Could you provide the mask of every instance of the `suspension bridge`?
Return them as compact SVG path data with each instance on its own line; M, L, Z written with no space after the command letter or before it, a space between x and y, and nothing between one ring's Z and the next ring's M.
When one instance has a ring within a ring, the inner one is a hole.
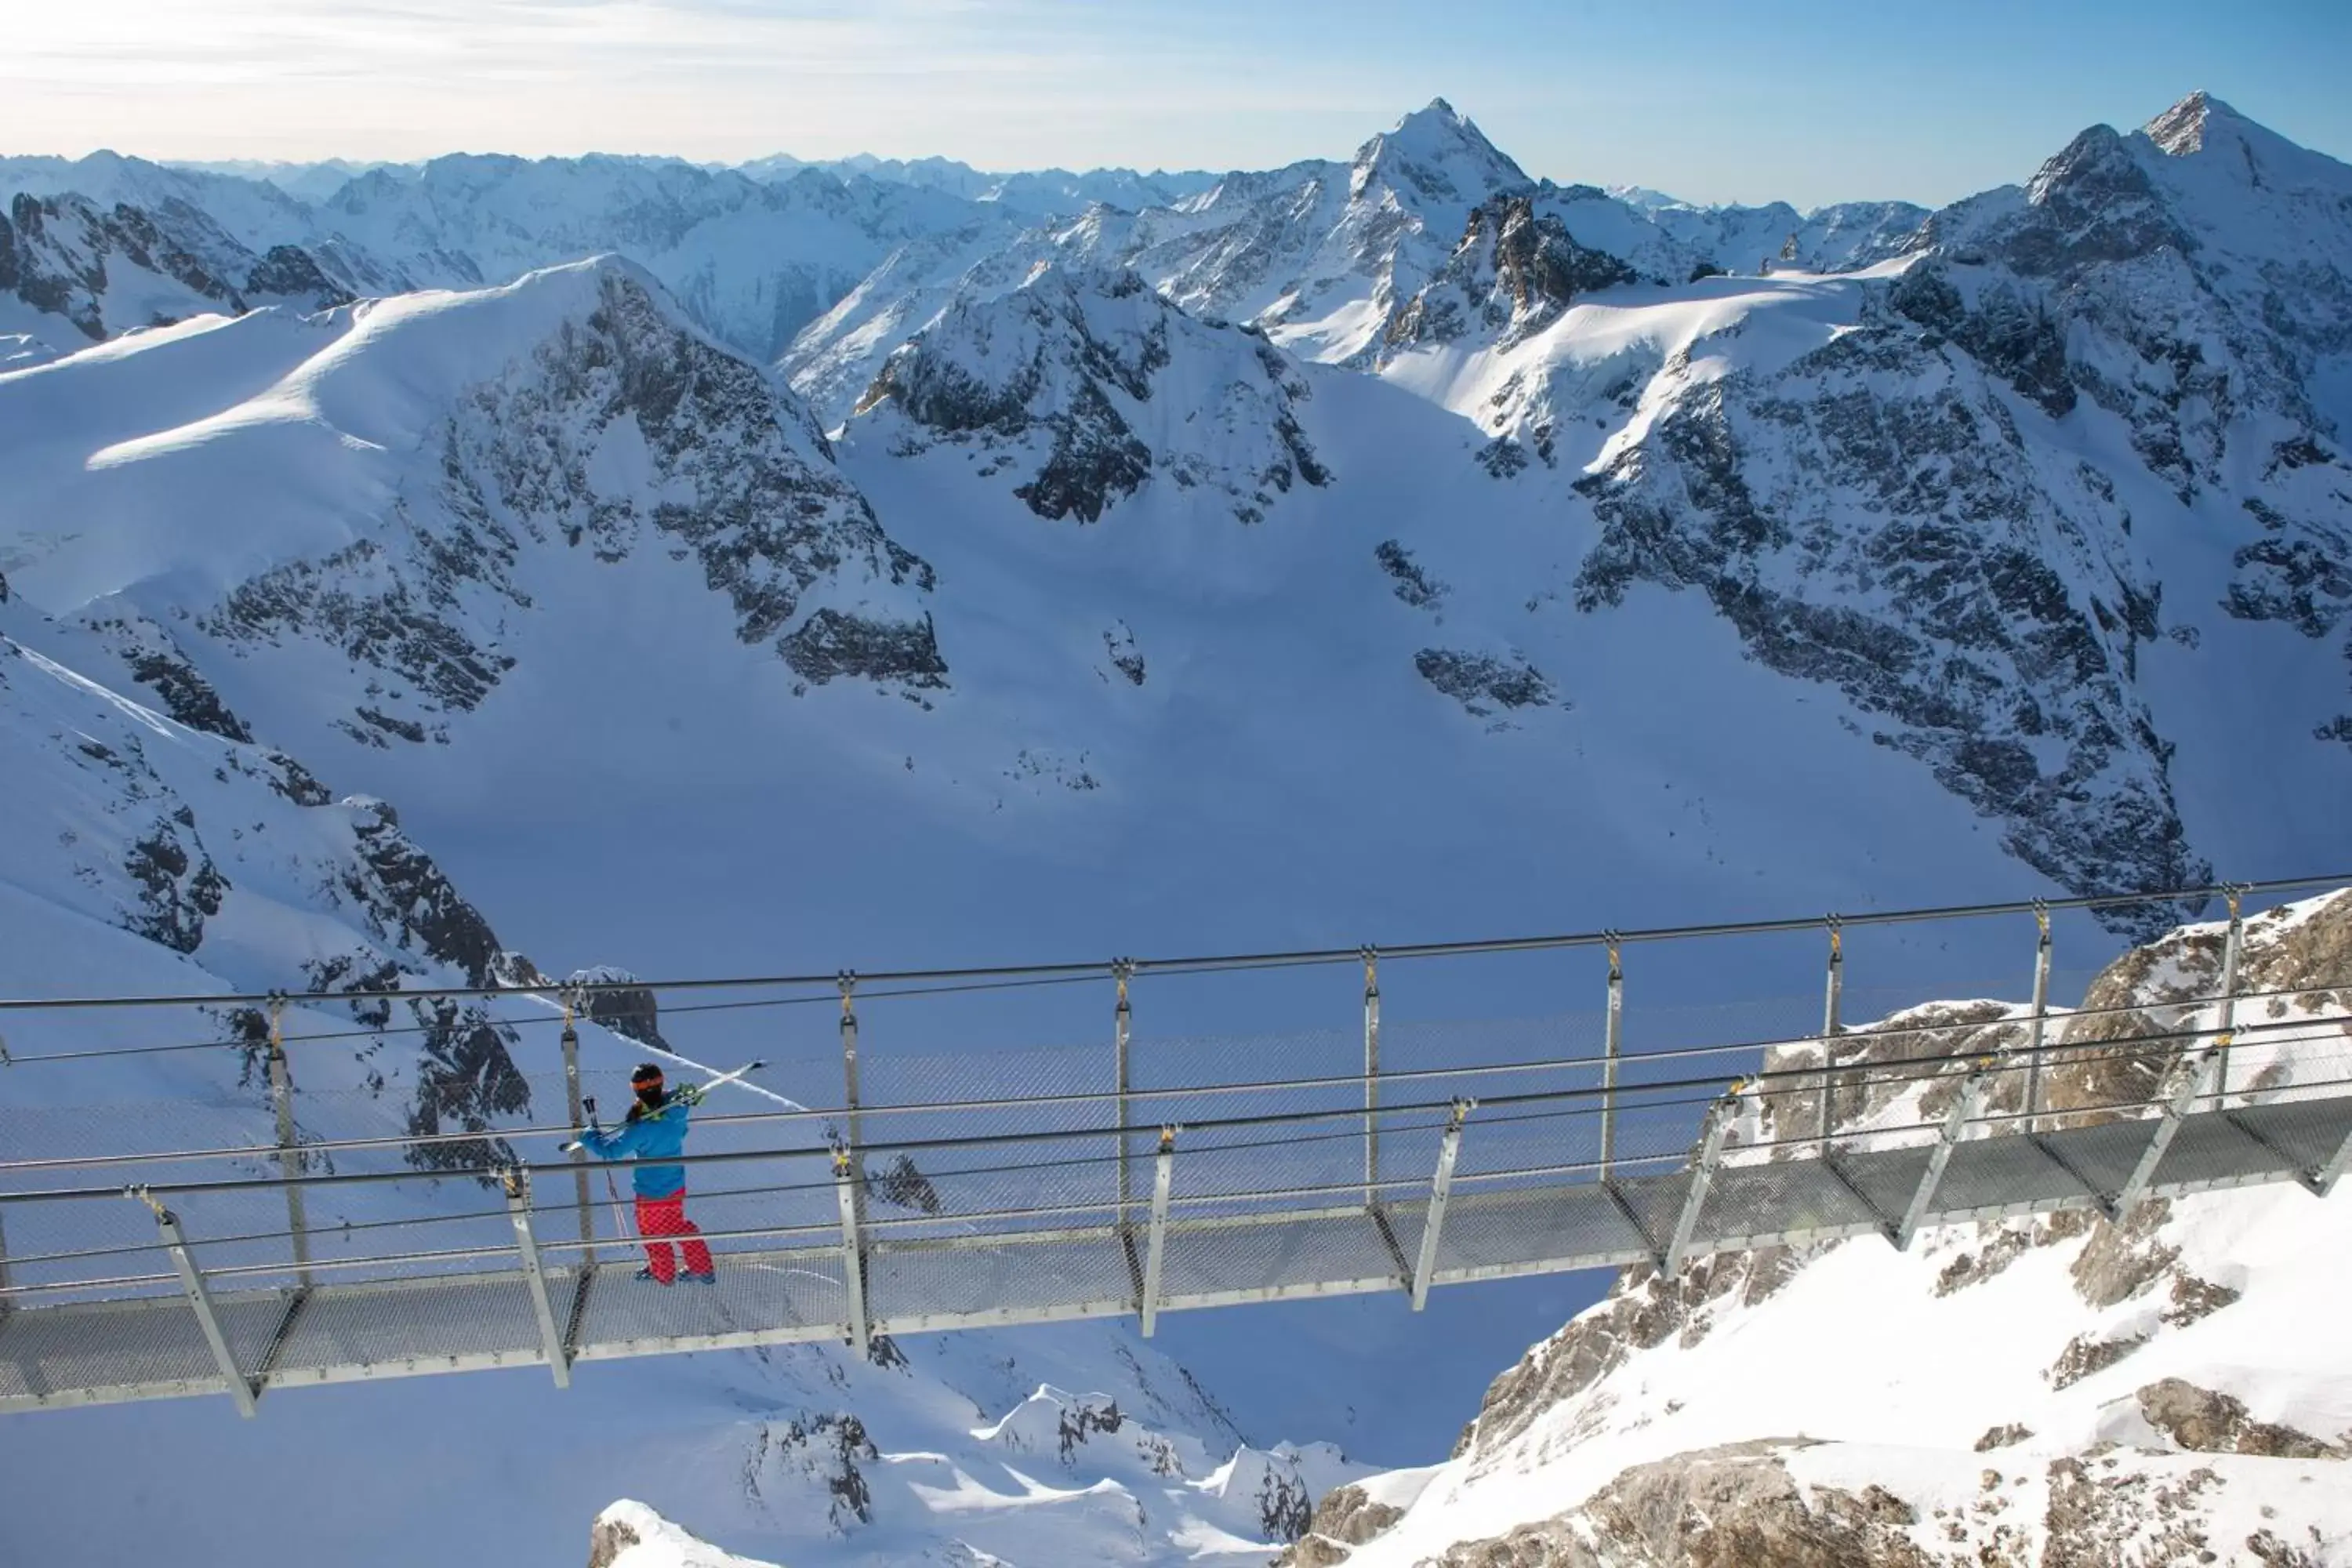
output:
M1645 1262L1667 1272L1717 1252L1876 1235L1904 1248L1925 1228L2074 1208L2121 1217L2149 1198L2288 1182L2325 1197L2352 1162L2352 972L2258 983L2241 971L2252 903L2352 882L2332 877L2165 894L2222 903L2209 978L2053 1001L2053 915L2111 913L2131 899L2076 900L1475 943L879 974L401 990L389 1000L532 1008L520 1022L561 1023L562 1073L532 1086L566 1121L423 1130L379 1089L297 1089L304 1052L352 1049L399 1033L383 1008L367 1028L286 1033L282 1010L383 1003L384 994L0 1000L0 1030L121 1009L268 1009L268 1037L16 1052L0 1070L0 1412L224 1394L247 1415L265 1393L360 1380L535 1365L565 1385L582 1365L617 1358L828 1341L867 1352L877 1336L1095 1318L1133 1318L1149 1336L1162 1313L1302 1297L1398 1292L1418 1310L1434 1288ZM659 995L665 1018L784 997L839 1005L839 1052L824 1071L696 1114L689 1205L718 1260L716 1285L663 1288L635 1278L640 1258L609 1173L558 1151L601 1079L580 1060L577 1020L618 992ZM859 1032L877 997L952 995L1025 984L1107 985L1107 1039L1082 1051L967 1058L949 1093L928 1092ZM1814 1015L1794 1028L1742 1035L1721 1010L1628 1044L1627 953L1665 944L1806 935L1826 940ZM2021 996L1848 1024L1845 966L1855 932L2006 920L2020 925ZM1137 1036L1131 986L1140 980L1361 965L1360 1013L1311 1037L1162 1043ZM1382 979L1399 965L1579 951L1606 959L1605 986L1589 1013L1425 1028L1382 1018ZM144 1053L235 1054L255 1088L131 1110L15 1109L9 1085Z

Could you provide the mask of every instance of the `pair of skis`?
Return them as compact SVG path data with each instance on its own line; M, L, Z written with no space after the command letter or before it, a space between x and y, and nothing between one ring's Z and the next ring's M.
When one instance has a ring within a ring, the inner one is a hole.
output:
M659 1120L672 1105L682 1104L691 1108L707 1096L710 1090L742 1079L751 1072L765 1066L764 1060L755 1060L714 1078L700 1085L691 1085L681 1089L660 1109L648 1113L642 1120ZM583 1149L585 1145L581 1139L575 1138L560 1145L560 1152L567 1153ZM590 1127L591 1131L602 1131L595 1123L593 1101L587 1101L586 1106L591 1117Z

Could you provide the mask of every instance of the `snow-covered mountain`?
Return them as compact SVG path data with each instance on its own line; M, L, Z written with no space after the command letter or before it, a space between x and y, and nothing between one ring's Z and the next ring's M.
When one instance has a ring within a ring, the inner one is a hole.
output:
M1678 283L1696 274L1788 267L1818 271L1853 269L1887 258L1913 246L1928 212L1904 203L1850 203L1801 215L1783 203L1761 207L1697 207L1651 193L1636 200L1594 187L1532 180L1459 111L1441 99L1363 143L1350 161L1308 160L1276 170L1230 173L1178 199L1132 200L1149 190L1070 186L1091 205L1049 205L1055 216L1010 244L976 255L968 245L918 241L895 253L849 297L803 330L780 364L829 421L843 416L886 355L954 298L1003 291L1055 251L1097 265L1129 267L1192 314L1248 321L1308 359L1351 363L1375 354L1399 331L1414 299L1480 231L1528 212L1570 244L1607 256L1624 278Z
M1948 208L1719 209L1535 181L1441 102L1357 153L1068 212L859 173L709 171L665 159L457 159L360 172L328 195L126 160L0 166L16 188L0 257L0 762L35 826L0 831L0 992L253 990L306 976L354 993L318 1027L368 1027L400 976L571 972L773 973L1702 921L2310 871L2352 849L2346 645L2352 599L2347 170L2196 98L2135 135L2089 132L2029 184ZM1108 1331L1014 1355L1020 1380L801 1361L747 1393L737 1362L632 1370L529 1419L538 1443L643 1408L684 1454L670 1490L634 1483L614 1442L531 1505L579 1521L627 1494L735 1550L793 1563L934 1548L985 1519L1004 1561L1072 1561L1117 1535L1132 1562L1275 1536L1215 1475L1236 1435L1180 1401L1134 1426L1190 1447L1181 1481L1147 1478L1127 1436L1048 1474L971 1437L1049 1384L1056 1430L1099 1393L1141 1413ZM1397 1356L1499 1363L1565 1313L1557 1296L1493 1287L1537 1326L1480 1305L1440 1352L1381 1301L1317 1303L1332 1329L1311 1376L1247 1332L1163 1325L1255 1440L1394 1438L1372 1426L1446 1393L1376 1377ZM523 1114L535 1068L483 1019L418 1017L409 1044L322 1060L320 1084L489 1138ZM749 1426L814 1411L865 1420L896 1511L826 1545L735 1510ZM491 1466L499 1396L346 1391L215 1456L194 1415L136 1413L199 1498L302 1456L364 1400L399 1430L467 1429L458 1479ZM1097 1037L1103 1020L1043 1002L985 1020L873 1019L877 1060ZM1557 1012L1557 974L1399 993L1398 1009ZM714 1014L673 1041L706 1060L768 1055L814 1025ZM106 1081L106 1099L253 1100L230 1062L219 1071ZM1887 955L1945 974L2014 966L2002 941L1972 934ZM60 1416L53 1468L119 1448L119 1413ZM1242 1027L1179 997L1143 998L1144 1038ZM1328 1025L1328 994L1270 997L1247 1027ZM0 1474L0 1487L66 1488L58 1469Z
M1297 1565L1628 1568L1684 1563L1974 1565L2223 1562L2319 1567L2352 1560L2352 1339L2343 1321L2352 1201L2284 1187L2152 1201L2117 1225L2083 1211L1927 1233L1906 1254L1875 1238L1722 1256L1665 1279L1645 1266L1625 1270L1609 1295L1500 1375L1445 1464L1369 1479L1322 1499L1311 1533L1283 1560ZM2246 929L2244 984L2279 996L2262 1014L2273 1031L2241 1045L2235 1081L2272 1097L2341 1076L2352 994L2352 892L2257 916ZM2119 961L2091 987L2085 1007L2124 1008L2056 1026L2053 1039L2095 1042L2152 1028L2214 1029L2217 1009L2176 1000L2213 992L2222 961L2221 927L2188 927ZM2001 1051L2020 1041L2016 1007L1969 1001L1899 1014L1886 1024L1942 1029L1842 1042L1842 1062ZM1853 1139L1942 1116L1966 1064L1953 1063L1917 1084L1889 1084L1839 1108L1837 1126ZM2140 1051L2072 1055L2051 1074L2048 1103L2079 1118L2116 1098L2120 1074L2152 1082L2166 1065ZM2007 1075L1988 1110L2020 1110L2021 1088ZM1780 1067L1821 1059L1810 1047L1783 1054Z

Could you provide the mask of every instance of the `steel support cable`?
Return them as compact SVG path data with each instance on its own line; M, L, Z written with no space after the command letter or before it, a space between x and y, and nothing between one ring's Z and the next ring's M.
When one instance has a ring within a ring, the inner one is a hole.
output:
M485 1174L509 1168L502 1163L425 1172L353 1173L170 1184L155 1190L170 1192L275 1190L290 1184L326 1185L404 1181L431 1176ZM2121 1051L2127 1047L2168 1045L2230 1033L2240 1036L2308 1028L2326 1020L2298 1017L2243 1026L2232 1031L2179 1029L2095 1041L2048 1043L2038 1048L2041 1055ZM867 1143L867 1151L923 1150L1113 1136L1122 1130L1091 1126L1073 1129L1039 1129ZM1897 1071L1977 1061L1995 1053L1964 1050L1882 1063L1859 1062L1828 1070L1860 1077L1864 1085L1923 1081L1946 1075L1937 1071ZM84 1157L0 1164L0 1170L68 1169L198 1158L269 1155L278 1151L270 1146L247 1149ZM307 1152L327 1152L508 1139L567 1131L566 1128L453 1133L304 1145ZM1353 1110L1272 1112L1188 1122L1194 1130L1293 1124L1360 1114ZM672 1157L663 1163L687 1164L727 1163L748 1159L817 1157L825 1149L774 1149ZM1809 1084L1822 1076L1822 1067L1809 1066L1750 1073L1741 1081L1759 1099L1790 1093L1761 1087L1780 1079ZM1591 1087L1482 1097L1488 1106L1600 1099L1605 1091ZM1667 1080L1620 1088L1619 1094L1664 1092L1706 1088L1721 1080L1710 1078ZM117 1194L118 1188L0 1193L0 1202ZM749 1113L705 1120L711 1126L809 1119L827 1112ZM2021 1071L2027 1051L1996 1058L1996 1072ZM1398 1115L1448 1110L1449 1100L1393 1107ZM1044 1101L976 1102L989 1109L1008 1109ZM1098 1102L1097 1093L1059 1098ZM528 1168L542 1173L570 1168L533 1164ZM2303 994L2315 988L2302 985L2284 994ZM1437 1076L1459 1076L1461 1069L1447 1069Z
M1976 1049L1890 1062L1832 1063L1750 1075L1758 1080L1775 1076L1817 1081L1822 1073L1866 1074L1912 1063L1953 1062L1990 1054L2000 1055L2004 1072L2015 1062L2199 1037L2197 1032L2169 1032L2093 1041L2046 1041L2039 1047L2002 1053ZM354 1152L564 1135L573 1129L560 1125L324 1141L303 1144L305 1153ZM194 1160L272 1156L280 1151L275 1144L0 1162L0 1172L87 1168ZM1073 1090L1044 1096L861 1107L868 1116L995 1112L1099 1103L1106 1097L1098 1090ZM1360 1088L1361 1074L1129 1090L1131 1101ZM1528 1062L1490 1063L1383 1072L1382 1080L1391 1083L1572 1070L1606 1065L1603 1057L1574 1057ZM1810 1045L1821 1037L1809 1034L1620 1056L1620 1065L1753 1053L1783 1047ZM841 1119L848 1110L839 1107L711 1115L698 1119L698 1126L715 1128ZM1843 1038L1879 1042L1914 1035L1999 1027L2020 1020L2003 1017L1975 1023L1931 1023L1858 1028ZM2074 1010L2058 1016L2064 1021L2195 1007L2225 1000L2218 994ZM2338 982L2237 993L2239 1002L2254 1002L2338 988ZM1690 1087L1695 1079L1618 1085L1618 1095ZM2233 1034L2305 1026L2321 1020L2303 1019L2247 1026ZM1599 1096L1602 1089L1559 1091Z
M307 1234L315 1238L331 1238L355 1233L425 1226L510 1220L510 1211L504 1209L454 1215L422 1215L403 1218L344 1222L310 1227ZM164 1245L160 1240L152 1239L138 1243L45 1254L10 1254L7 1261L11 1267L111 1256L122 1256L154 1250ZM191 1243L209 1247L292 1240L295 1233L289 1229L261 1233L191 1237ZM540 1208L535 1213L560 1212Z
M1906 1071L1981 1060L1987 1052L1962 1051L1884 1063L1859 1063L1835 1071L1860 1077L1854 1087L1926 1081L1948 1075L1939 1070ZM867 1144L868 1151L936 1149L1116 1135L1117 1129L1091 1128L1063 1130L1034 1130ZM253 1155L274 1152L273 1148L81 1158L0 1165L0 1169L79 1169L232 1154ZM1805 1067L1753 1073L1741 1081L1759 1100L1807 1092L1824 1069ZM2217 1035L2222 1031L2176 1030L2097 1042L2047 1044L2040 1049L2045 1055L2174 1043ZM1286 1124L1334 1119L1349 1111L1277 1112L1189 1123L1196 1130ZM1603 1090L1583 1088L1483 1098L1487 1106L1601 1099ZM824 1150L772 1150L679 1156L667 1163L693 1164L763 1158L814 1157ZM291 1178L307 1185L414 1180L419 1172L331 1173ZM185 1192L282 1189L288 1179L254 1178L245 1182L187 1183L157 1190ZM1619 1088L1620 1104L1625 1093L1653 1094L1710 1087L1719 1079L1688 1079ZM0 1193L0 1202L89 1195L93 1192L111 1194L113 1189L64 1189L45 1193ZM812 1113L751 1113L740 1117L709 1119L705 1125L736 1124L817 1114ZM2312 1026L2315 1020L2294 1018L2243 1026L2237 1035ZM473 1142L530 1135L519 1132L437 1134L436 1142ZM2024 1071L2023 1052L1998 1059L1992 1072ZM1395 1107L1398 1115L1450 1109L1451 1100ZM425 1139L394 1138L367 1141L365 1147L404 1147L425 1142ZM489 1164L451 1168L433 1174L483 1174L506 1167ZM1685 1102L1641 1100L1632 1110L1661 1109ZM1785 1079L1797 1086L1783 1091L1763 1087ZM305 1147L326 1152L352 1146L323 1144ZM543 1173L559 1167L540 1165L529 1168ZM1099 1100L1099 1094L1075 1098Z
M862 980L884 984L1025 978L1101 979L1116 962L1131 964L1131 973L1164 975L1360 963L1363 948L1357 947L1154 960L1118 960L859 973ZM2352 884L2352 872L2329 876L2220 884L2200 888L1947 907L1839 916L1839 923L1850 927L1965 920L2057 910L2102 910L2224 896L2285 892ZM1402 959L1504 953L1675 940L1784 933L1818 929L1825 916L1769 921L1379 947L1383 956ZM534 994L562 988L585 995L646 990L661 993L723 989L785 989L836 985L841 970L832 973L590 982L561 986L427 986L356 995L415 999L461 999ZM295 1005L349 1002L355 993L278 993L0 999L0 1012L163 1006L258 1005L279 1000Z
M262 1049L262 1043L245 1040L208 1040L14 1056L9 1065L85 1060L193 1051ZM1076 984L1099 976L1079 974L987 984L936 985L860 993L860 999L918 998ZM834 1002L834 995L808 995L677 1005L659 1009L661 1018L711 1013L761 1009ZM285 1034L280 1043L289 1045L425 1034L450 1026L436 1024ZM562 1022L560 1012L481 1019L476 1022L498 1027L520 1029ZM343 993L331 999L344 1002L436 999L436 992L403 992ZM545 1000L545 988L512 988L492 994L502 998ZM610 1026L590 1017L581 1020L610 1029ZM317 1005L330 1005L330 998L314 999Z
M289 1185L315 1186L379 1184L435 1177L487 1175L519 1167L536 1174L563 1173L573 1168L569 1164L499 1163L422 1172L334 1173L283 1177L150 1184L156 1193L187 1194L281 1190ZM866 1152L908 1152L1112 1138L1133 1129L1093 1126L894 1141L864 1145ZM1195 1132L1249 1127L1289 1126L1360 1117L1360 1107L1320 1110L1277 1112L1187 1122ZM805 1149L770 1149L670 1156L658 1163L686 1166L711 1166L758 1160L829 1159L830 1147ZM0 1202L52 1202L121 1196L122 1187L88 1187L0 1193ZM1487 1107L1594 1100L1603 1092L1594 1089L1570 1089L1485 1097L1479 1102ZM1770 1080L1818 1079L1821 1068L1805 1068L1751 1074L1742 1082L1748 1089ZM1911 1068L1980 1060L1984 1052L1963 1052L1891 1064ZM2218 1036L2221 1030L2179 1030L2134 1039L2131 1043L2182 1042ZM2310 1026L2311 1020L2285 1020L2239 1027L2236 1036ZM1396 1115L1452 1112L1454 1100L1394 1106ZM1696 1079L1643 1086L1653 1092L1710 1088L1720 1079ZM1925 1071L1879 1081L1921 1081L1944 1075ZM2100 1042L2081 1048L2112 1049L2118 1042Z
M966 1225L987 1219L1032 1219L1104 1212L1113 1205L1101 1202L1010 1210L907 1216L877 1222L877 1228L897 1229L929 1225ZM316 1261L310 1267L346 1270L382 1266L508 1257L512 1247L503 1245ZM1360 1180L1319 1185L1191 1194L1178 1201L1191 1206L1361 1192ZM173 1275L147 1275L0 1287L0 1297L172 1283ZM1113 1163L1115 1155L1089 1155L1059 1160L929 1173L940 1178L973 1174L1029 1173ZM1460 1181L1476 1183L1574 1174L1599 1169L1598 1161L1462 1173ZM804 1235L830 1237L835 1228L829 1223L702 1232L703 1239L717 1241ZM1201 1152L1231 1152L1294 1146L1301 1142L1353 1140L1353 1132L1213 1146ZM210 1278L235 1278L285 1274L301 1266L291 1263L223 1266L206 1271ZM701 1195L706 1199L831 1190L830 1180L789 1186L730 1190ZM1570 1119L1591 1111L1567 1110L1481 1120L1484 1126ZM1856 1130L1855 1138L1937 1131L1940 1121ZM2161 1101L2140 1100L2074 1108L2062 1115L2160 1108ZM1816 1139L1811 1136L1737 1146L1739 1153L1754 1153L1787 1146L1815 1147ZM1654 1164L1687 1160L1687 1151L1677 1150L1658 1154L1620 1157L1619 1165ZM289 1237L289 1232L273 1236L192 1239L208 1247ZM975 1241L1018 1239L1023 1231L964 1233ZM2285 1086L2294 1089L2352 1086L2352 1079ZM587 1244L551 1241L541 1244L548 1251L578 1251ZM1422 1184L1418 1178L1398 1179L1381 1185L1418 1192ZM2013 1116L1976 1118L1970 1124L2012 1124ZM1277 1223L1289 1216L1279 1214L1235 1216ZM427 1222L406 1220L371 1223L376 1227ZM1711 1104L1713 1097L1701 1097L1675 1104ZM1406 1131L1428 1130L1444 1123L1431 1122ZM497 1218L488 1215L437 1218Z

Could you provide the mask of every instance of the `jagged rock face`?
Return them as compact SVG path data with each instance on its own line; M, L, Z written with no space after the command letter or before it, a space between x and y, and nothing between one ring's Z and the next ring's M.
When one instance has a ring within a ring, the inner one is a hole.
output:
M1499 658L1493 656L1430 647L1415 655L1415 668L1429 684L1457 701L1472 717L1491 718L1498 708L1506 710L1551 704L1558 700L1555 688L1538 670L1520 658Z
M498 1121L529 1110L529 1089L511 1059L518 1037L481 1005L396 997L404 980L419 977L478 986L508 984L518 971L485 919L381 803L357 797L340 802L294 758L222 732L239 726L182 727L0 636L0 763L20 798L50 812L65 831L11 846L5 872L12 882L71 910L192 957L240 989L285 986L276 956L253 952L251 931L294 924L305 931L304 988L348 996L344 1008L362 1029L386 1028L399 1008L416 1054L408 1125L418 1134L478 1133L412 1152L426 1169L476 1163L502 1147L487 1140ZM223 1015L224 1036L257 1049L269 1037L269 1019L257 1008ZM118 652L118 636L138 632L116 623L87 646Z
M1604 1301L1532 1350L1490 1385L1478 1414L1465 1428L1453 1450L1456 1458L1496 1450L1522 1433L1545 1411L1590 1389L1635 1352L1675 1340L1693 1345L1711 1331L1717 1304L1754 1305L1770 1298L1802 1266L1803 1256L1780 1247L1695 1260L1671 1281L1645 1263L1621 1271Z
M2129 138L2096 126L2048 163L2019 197L1998 192L1939 213L1928 233L1964 290L1995 304L2008 323L1973 311L1951 329L1974 351L2023 373L2020 388L2053 407L2076 391L2126 422L2137 457L2187 504L2213 494L2246 520L2224 605L2241 618L2283 621L2317 639L2343 631L2352 604L2352 471L2344 461L2343 411L2315 396L2325 363L2352 349L2352 170L2286 142L2197 93ZM2322 737L2352 741L2352 714L2318 727ZM2044 322L2065 345L2061 383Z
M383 538L363 538L324 560L289 563L238 586L202 625L228 642L319 637L397 683L342 726L352 738L373 745L446 740L448 717L475 710L513 665L498 640L505 616L532 607L522 563L529 551L583 548L612 566L651 550L690 552L710 591L725 596L742 643L767 646L809 684L848 676L919 690L941 687L946 668L927 617L912 606L933 584L929 567L888 540L864 498L833 468L824 438L762 373L676 324L636 275L609 268L600 277L598 303L496 380L470 390L438 431L412 492L395 501ZM846 602L809 611L803 601L820 587Z
M1205 486L1223 491L1240 521L1257 522L1292 486L1330 483L1294 410L1311 392L1295 366L1260 336L1194 321L1150 291L1135 274L1051 269L1008 295L961 301L888 360L857 407L904 454L945 442L979 447L1028 475L1013 490L1041 518L1094 522L1157 478L1184 490ZM1181 355L1189 391L1181 408L1156 396L1164 373Z
M1742 636L1751 657L1788 675L1829 683L1885 726L1873 739L1925 762L1949 789L2002 824L2011 851L2063 884L2154 889L2200 885L2209 869L2188 847L2167 774L2168 753L2131 683L2137 647L2160 632L2158 597L2119 548L2118 515L2086 475L2045 471L1978 368L1905 321L1876 319L1768 377L1743 373L1688 390L1649 436L1582 484L1604 531L1576 579L1580 609L1617 606L1636 581L1701 592ZM2168 917L2156 909L2135 919L2150 930Z
M2352 1447L2323 1441L2285 1426L2252 1420L2243 1402L2231 1395L2200 1387L2176 1377L2164 1379L2137 1390L2136 1400L2146 1420L2183 1449L2196 1452L2244 1454L2268 1458L2339 1459L2352 1457Z
M755 1503L776 1508L822 1508L831 1531L836 1534L872 1521L873 1493L865 1468L880 1463L880 1456L860 1418L849 1412L821 1412L763 1425L744 1461L743 1472L745 1491Z
M1452 342L1475 330L1492 336L1497 348L1507 348L1552 323L1580 294L1635 279L1634 269L1617 257L1579 244L1558 217L1536 213L1532 197L1517 195L1501 197L1473 210L1465 235L1443 271L1390 321L1385 336L1389 345Z
M1902 1499L1874 1485L1857 1493L1823 1486L1800 1487L1770 1444L1756 1443L1715 1449L1631 1468L1574 1512L1490 1540L1460 1543L1436 1560L1443 1568L1930 1568L1935 1562L1909 1538L1918 1512Z
M243 309L230 287L185 251L166 240L147 214L125 205L107 213L82 197L68 195L43 199L19 193L0 222L0 286L36 310L63 316L89 339L103 339L114 331L174 319L185 310L207 308ZM177 288L166 291L163 304L151 301L145 313L126 321L107 320L110 262L126 283L141 276Z
M256 305L282 300L310 310L346 301L352 293L299 246L283 245L256 258L198 206L176 200L157 212L121 202L108 207L71 193L40 198L19 191L0 217L0 294L12 294L35 310L61 316L89 339L100 340L128 329L163 323L207 310L237 314Z

